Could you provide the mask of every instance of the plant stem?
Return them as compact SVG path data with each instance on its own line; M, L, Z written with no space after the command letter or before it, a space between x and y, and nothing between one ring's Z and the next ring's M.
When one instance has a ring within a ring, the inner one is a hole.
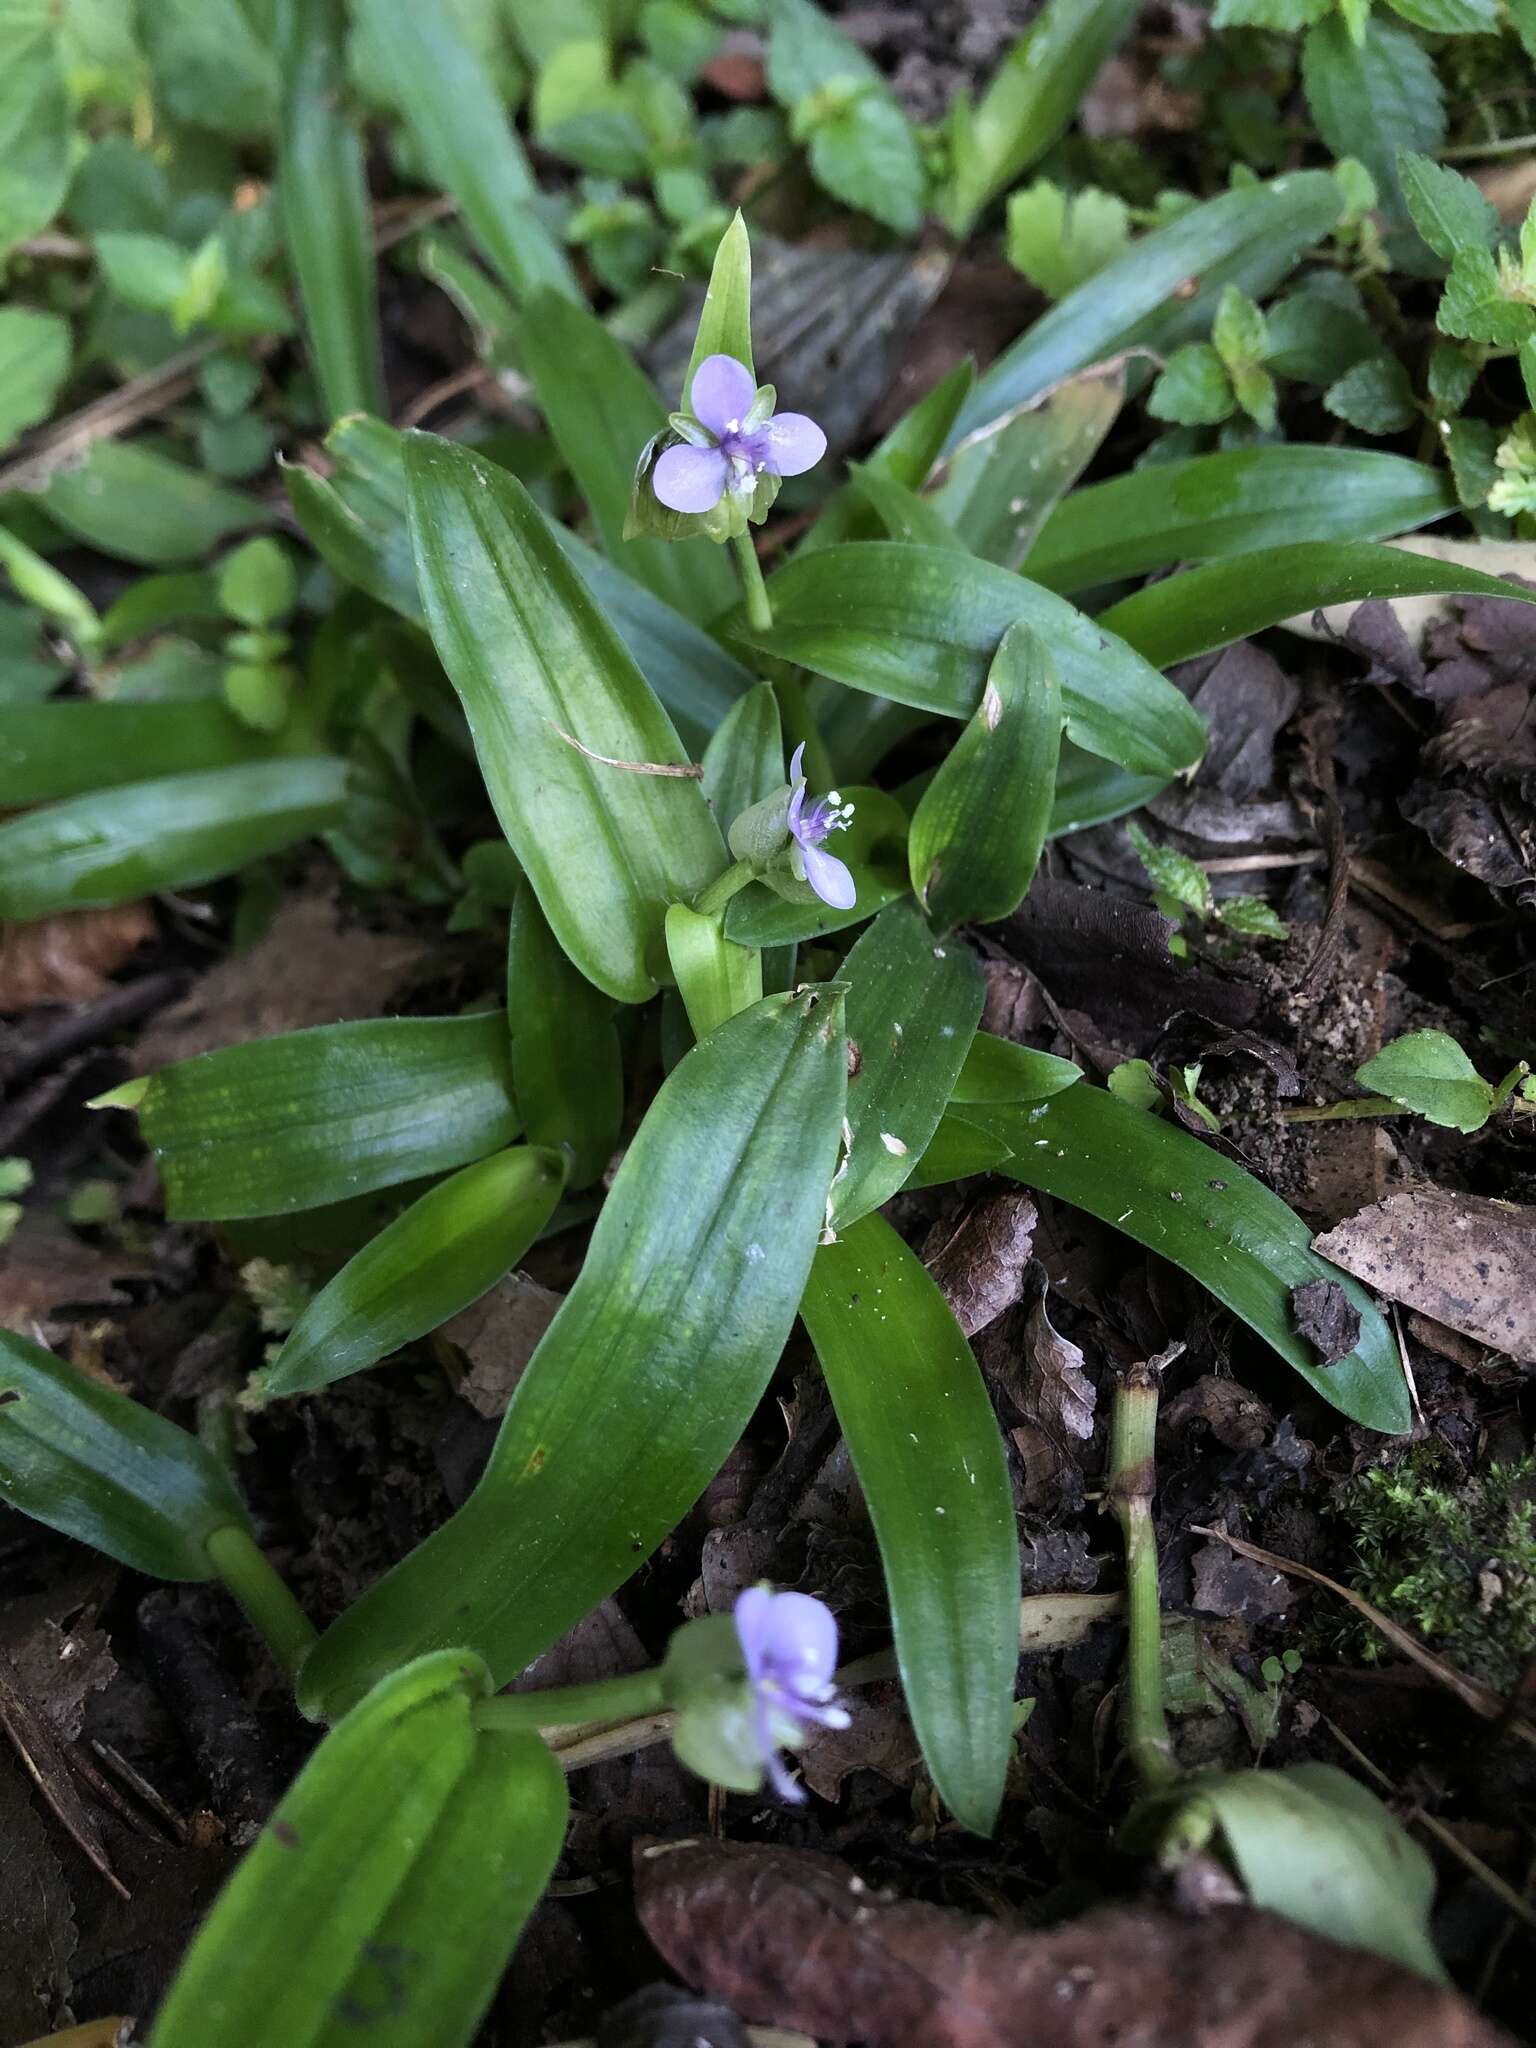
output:
M710 884L695 898L692 908L700 915L713 916L719 913L740 890L753 879L754 870L748 861L737 861Z
M773 616L750 528L732 537L732 542L742 582L748 622L755 631L766 632L773 628Z
M318 1636L315 1629L282 1579L243 1529L231 1525L217 1531L205 1543L210 1563L268 1646L277 1662L292 1679Z
M664 1706L662 1675L659 1666L592 1683L517 1694L502 1694L477 1704L473 1717L478 1727L499 1732L517 1732L588 1723L607 1723L654 1714Z
M1157 1365L1144 1363L1130 1369L1117 1386L1112 1410L1108 1495L1121 1527L1126 1556L1127 1664L1121 1692L1121 1727L1124 1744L1146 1792L1161 1790L1178 1777L1164 1705L1157 1547L1153 1511L1155 1476L1154 1440L1159 1398Z
M1327 1105L1281 1110L1281 1118L1287 1123L1372 1118L1406 1113L1400 1105L1383 1096L1368 1096L1338 1101Z

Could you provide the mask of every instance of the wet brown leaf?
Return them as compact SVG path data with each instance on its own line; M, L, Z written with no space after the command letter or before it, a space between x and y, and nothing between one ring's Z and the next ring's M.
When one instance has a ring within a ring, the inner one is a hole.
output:
M1021 1191L1006 1191L979 1201L965 1211L952 1227L936 1226L923 1249L923 1261L949 1302L967 1338L975 1336L1022 1297L1038 1214L1034 1199Z
M503 1414L533 1352L565 1298L519 1271L505 1276L487 1294L444 1324L436 1336L466 1353L470 1367L459 1383L458 1392L480 1415L492 1419Z
M23 2042L68 2017L69 1967L79 1942L70 1890L58 1853L63 1845L32 1798L20 1765L0 1747L0 2039Z
M1392 1195L1341 1223L1313 1242L1316 1250L1379 1292L1523 1363L1536 1364L1536 1208L1429 1187Z
M1042 1933L872 1891L842 1863L821 1854L693 1840L648 1847L636 1859L637 1906L647 1934L665 1959L685 1980L755 2021L799 2027L827 2042L857 2041L878 2048L1131 2048L1367 2048L1498 2048L1504 2038L1459 1997L1374 1956L1337 1946L1275 1917L1242 1908L1219 1909L1195 1920L1148 1908L1110 1908Z
M18 1014L39 1005L88 1001L104 993L109 978L156 929L149 905L141 901L113 907L61 912L33 923L0 925L0 1014Z
M1272 1420L1264 1404L1234 1382L1207 1373L1165 1405L1159 1426L1177 1434L1196 1420L1204 1422L1219 1443L1233 1450L1254 1449L1264 1442Z
M1084 1351L1051 1326L1043 1295L1029 1312L1024 1329L1025 1380L1015 1396L1025 1423L1011 1433L1024 1465L1024 1501L1027 1506L1042 1507L1057 1499L1077 1468L1072 1443L1085 1441L1093 1435L1096 1389L1086 1373Z

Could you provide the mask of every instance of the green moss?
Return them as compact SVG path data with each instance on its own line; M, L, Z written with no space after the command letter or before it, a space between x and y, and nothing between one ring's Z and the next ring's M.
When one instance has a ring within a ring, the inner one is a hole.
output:
M1536 1648L1536 1456L1490 1468L1466 1482L1448 1473L1449 1456L1436 1445L1412 1448L1393 1468L1372 1470L1343 1491L1332 1510L1352 1524L1357 1563L1352 1590L1409 1628L1456 1667L1502 1691L1514 1686ZM1369 1625L1350 1623L1346 1646L1367 1662L1380 1657L1385 1645Z

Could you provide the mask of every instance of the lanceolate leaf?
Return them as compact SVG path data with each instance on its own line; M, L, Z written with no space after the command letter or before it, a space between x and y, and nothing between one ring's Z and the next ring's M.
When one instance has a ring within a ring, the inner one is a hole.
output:
M1019 1556L1012 1498L998 1427L972 1353L945 1299L919 1260L883 1218L870 1214L816 1254L802 1308L875 1528L885 1573L898 1661L908 1707L936 1788L960 1820L978 1833L990 1833L1003 1792L1013 1729L1013 1688L1018 1642Z
M738 700L711 739L703 758L703 791L723 834L741 812L764 800L786 781L786 761L779 705L771 683L759 683Z
M1082 1080L1082 1071L1071 1062L981 1030L975 1035L951 1092L951 1103L962 1106L968 1104L1033 1102L1058 1093Z
M751 328L751 241L742 215L738 209L717 248L680 401L681 410L691 410L689 402L693 376L702 360L717 353L729 354L754 371Z
M1053 665L1034 630L1021 622L1005 634L990 668L982 701L924 793L913 816L908 852L914 891L936 929L946 929L962 922L991 922L1010 916L1022 901L1033 878L1050 824L1062 726L1061 693Z
M648 442L666 426L667 409L630 352L584 307L545 293L530 305L520 328L519 348L549 430L580 486L608 557L683 615L703 622L727 608L735 593L735 581L723 548L700 536L674 542L651 536L625 540L624 533L635 469Z
M1037 631L1060 675L1068 731L1079 746L1137 772L1170 776L1197 761L1204 745L1203 725L1185 698L1138 655L1062 599L1003 569L932 548L872 541L791 560L769 580L774 630L758 635L738 625L737 638L852 687L954 718L968 718L980 702L989 665L1007 628L1022 619Z
M260 1402L311 1391L371 1366L390 1353L432 1331L482 1295L520 1259L547 1223L564 1188L564 1160L541 1148L517 1146L466 1167L418 1199L342 1268L305 1308L274 1362L254 1376L250 1391Z
M80 462L54 471L37 497L47 516L78 539L122 559L152 568L199 560L229 535L270 522L262 502L139 443L103 440L93 444Z
M617 1147L624 1108L624 1075L613 1001L578 972L560 948L526 879L519 884L510 924L507 987L513 1085L531 1141L560 1155L567 1163L570 1188L586 1188L601 1176Z
M126 785L104 793L97 791L23 813L0 826L0 918L37 919L59 910L126 902L160 890L192 887L229 873L339 822L345 808L348 770L344 761L323 757L256 761Z
M884 1202L900 1188L928 1146L975 1033L985 992L976 958L965 943L935 937L911 905L896 904L883 911L850 952L838 977L848 982L847 1025L853 1068L846 1099L851 1140L829 1200L828 1223L839 1231Z
M544 221L538 192L520 145L487 72L461 34L451 8L418 5L418 0L358 0L356 17L437 182L459 202L471 234L511 291L519 297L546 285L575 299L580 290L558 240Z
M1166 668L1299 615L1338 603L1434 593L1467 593L1533 602L1536 594L1468 567L1373 543L1300 543L1203 565L1131 595L1102 614L1098 623L1127 641L1158 668Z
M172 1065L105 1098L101 1106L135 1107L164 1182L168 1215L175 1220L273 1216L332 1203L416 1177L451 1170L510 1144L520 1129L512 1098L505 1012L496 1011L464 1017L387 1019L325 1026L216 1050Z
M339 0L284 0L282 90L279 129L279 199L287 244L300 287L306 334L325 411L333 418L353 412L385 413L368 196L360 130L341 102L345 24Z
M966 358L903 415L866 458L863 466L915 491L925 483L976 380L974 364ZM829 499L796 551L806 555L850 538L875 538L880 531L877 517L846 488Z
M560 1771L541 1743L480 1736L474 1726L475 1703L491 1689L483 1665L468 1653L449 1650L389 1675L321 1744L221 1893L179 1971L150 2035L150 2048L208 2048L211 2027L223 2048L337 2048L363 2028L381 2042L463 2048L558 1851L565 1817Z
M840 1001L810 992L769 998L722 1026L682 1059L653 1103L616 1176L577 1280L519 1383L485 1476L459 1512L330 1628L304 1666L299 1689L306 1712L328 1718L361 1694L376 1676L425 1648L460 1640L476 1647L502 1685L640 1566L697 1497L730 1450L763 1392L792 1324L822 1221L844 1111L846 1056Z
M1103 1089L1079 1084L1040 1102L1012 1107L969 1105L950 1114L1011 1149L1011 1157L995 1169L1096 1216L1190 1273L1271 1345L1326 1401L1371 1429L1401 1433L1411 1426L1409 1399L1394 1338L1366 1291L1312 1251L1307 1225L1261 1182L1167 1120L1124 1104ZM1360 1337L1354 1351L1326 1366L1296 1328L1290 1297L1295 1286L1321 1279L1337 1285L1361 1315Z
M646 1001L665 957L662 923L668 902L691 898L726 865L722 840L695 780L644 771L686 761L673 726L611 626L595 607L518 479L435 437L413 434L406 441L411 520L420 584L438 653L465 706L485 781L503 827L562 947L586 978L619 1001Z
M338 467L331 481L295 464L284 466L288 493L307 536L333 572L415 623L424 621L409 534L401 434L379 420L355 418L338 422L325 444ZM753 675L703 631L559 523L548 526L601 611L610 620L691 748L700 749L735 699L752 685Z
M220 699L181 702L82 700L6 705L0 753L0 808L60 800L133 782L223 767L271 755L273 741L241 723Z
M1456 498L1445 473L1393 454L1360 449L1285 445L1226 451L1148 467L1073 492L1053 512L1025 562L1027 574L1050 589L1070 593L1185 561L1254 553L1297 542L1368 541L1405 532L1456 511Z
M0 1500L151 1577L184 1582L214 1577L205 1549L207 1538L223 1528L249 1529L246 1512L222 1468L197 1438L21 1336L0 1329Z
M1062 301L1031 328L983 375L951 431L950 446L1083 368L1139 345L1162 352L1205 333L1224 285L1236 282L1250 297L1261 298L1334 226L1345 208L1340 188L1326 172L1302 171L1224 194L1142 239ZM1192 278L1198 289L1183 297Z

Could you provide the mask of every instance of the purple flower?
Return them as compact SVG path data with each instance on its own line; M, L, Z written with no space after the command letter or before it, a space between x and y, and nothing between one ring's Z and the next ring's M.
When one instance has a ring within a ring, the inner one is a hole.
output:
M786 821L794 848L792 862L818 896L833 908L846 911L856 905L856 885L847 864L822 849L831 831L846 829L855 808L834 790L807 806L802 764L805 747L802 741L792 756L789 774L792 787Z
M779 1747L798 1747L808 1723L838 1729L849 1726L849 1713L838 1703L832 1681L837 1657L837 1627L832 1613L820 1600L797 1592L776 1593L760 1585L740 1594L733 1615L752 1695L754 1731L763 1766L776 1791L786 1800L798 1803L806 1798L802 1789L787 1773L777 1754Z
M782 412L758 421L752 415L759 394L748 369L734 357L720 353L704 359L693 376L690 396L693 415L709 436L709 445L680 445L667 449L657 461L651 482L656 496L668 509L689 515L711 511L728 489L738 497L751 497L763 472L778 477L795 476L811 469L826 451L826 435L807 415Z

